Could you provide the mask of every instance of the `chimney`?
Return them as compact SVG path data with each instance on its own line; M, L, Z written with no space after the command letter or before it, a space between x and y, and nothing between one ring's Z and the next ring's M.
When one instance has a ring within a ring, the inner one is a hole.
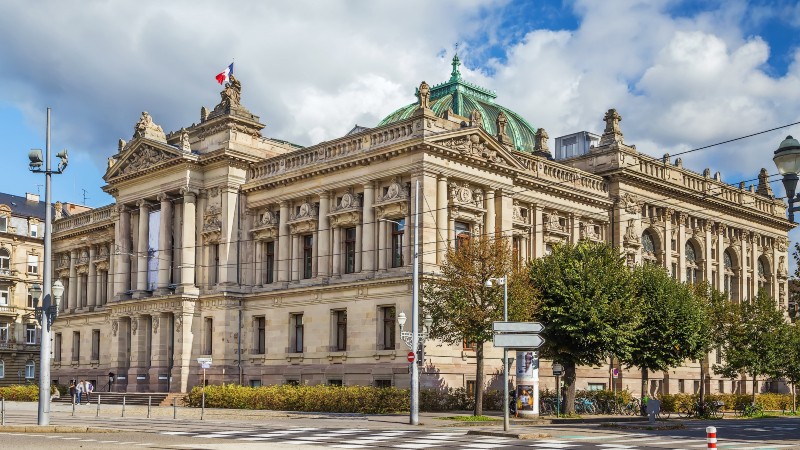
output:
M26 200L30 202L38 203L39 202L39 198L40 196L38 194L26 193Z

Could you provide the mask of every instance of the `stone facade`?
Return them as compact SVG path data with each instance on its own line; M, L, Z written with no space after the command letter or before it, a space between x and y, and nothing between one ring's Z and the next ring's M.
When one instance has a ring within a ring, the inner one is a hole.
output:
M497 231L511 238L522 259L543 257L555 242L612 241L623 248L631 264L653 262L670 269L681 281L709 278L737 298L749 298L761 284L786 303L787 232L793 227L785 218L785 204L759 189L729 186L716 177L694 173L669 160L656 160L623 143L618 113L610 109L601 145L585 155L557 162L547 159L547 133L536 130L536 152L525 152L521 118L505 109L435 112L428 104L442 105L436 86L420 85L418 105L374 128L357 127L344 137L305 148L260 135L264 125L241 104L241 84L236 79L222 91L222 102L211 111L202 107L200 121L168 135L144 112L129 143L121 139L103 180L117 203L57 221L54 233L55 273L68 287L62 315L53 327L63 344L54 361L53 378L61 383L78 376L103 387L111 371L118 376L114 391L185 391L201 382L197 357L211 356L210 383L239 382L244 384L331 383L409 386L409 373L395 315L411 311L411 227L416 199L413 187L419 181L421 270L435 273L446 249L463 230L478 233ZM429 343L422 387L467 386L475 377L473 350ZM651 381L663 380L665 392L690 391L700 371L696 362L665 374L650 374ZM580 368L578 389L610 384L610 366ZM487 346L488 383L499 384L502 351ZM638 372L625 370L617 386L639 392ZM548 361L542 361L542 388L553 387ZM460 95L460 75L447 84L449 95ZM720 380L714 376L705 381L716 391ZM732 382L723 380L726 393Z

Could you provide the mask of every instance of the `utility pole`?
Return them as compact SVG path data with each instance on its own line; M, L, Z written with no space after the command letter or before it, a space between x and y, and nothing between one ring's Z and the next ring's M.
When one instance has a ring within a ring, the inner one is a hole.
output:
M419 180L416 180L415 189L414 225L413 260L412 304L412 351L417 354L419 346L419 284L419 257L418 240L419 218ZM415 361L412 365L410 408L410 425L419 425L419 368Z

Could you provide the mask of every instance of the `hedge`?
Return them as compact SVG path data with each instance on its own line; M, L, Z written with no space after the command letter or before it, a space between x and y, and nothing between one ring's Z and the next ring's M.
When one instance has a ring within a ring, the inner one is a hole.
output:
M381 388L362 386L347 386L309 385L293 386L287 385L252 388L232 384L222 386L207 386L205 391L206 407L215 408L290 411L378 414L409 411L409 389ZM472 410L474 406L474 397L468 394L464 388L452 389L445 390L420 390L420 411L433 411ZM502 392L494 390L484 393L484 410L500 410L502 406ZM202 387L195 387L184 399L189 406L200 407L202 400Z
M657 397L662 401L662 407L671 412L679 412L682 407L690 407L699 401L699 394L661 394ZM756 395L756 403L760 405L766 410L782 410L791 409L792 403L792 394L787 394L765 393ZM741 408L743 405L752 403L752 394L714 394L710 393L705 395L705 401L708 402L720 401L724 402L723 410L732 411Z
M0 397L4 398L8 401L24 401L37 402L39 399L39 385L29 384L27 385L14 385L6 387L0 387Z

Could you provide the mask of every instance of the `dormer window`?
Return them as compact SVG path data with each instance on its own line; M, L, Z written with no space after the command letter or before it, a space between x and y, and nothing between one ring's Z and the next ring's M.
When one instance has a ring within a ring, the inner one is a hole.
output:
M7 227L8 217L4 216L0 216L0 232L7 232Z

